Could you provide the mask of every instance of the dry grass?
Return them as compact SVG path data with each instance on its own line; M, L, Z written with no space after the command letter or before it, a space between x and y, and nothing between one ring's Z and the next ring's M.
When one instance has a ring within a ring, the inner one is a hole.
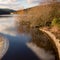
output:
M22 10L19 10L14 13L14 14L18 14L21 15L16 18L21 21L22 20L28 20L32 23L33 27L35 25L43 25L43 26L47 24L47 22L49 22L53 20L54 16L59 17L60 15L60 2L56 2L58 3L54 3L45 5L41 5L34 7ZM26 15L28 16L23 16ZM32 16L31 17L31 15L32 15Z
M52 32L56 37L56 38L60 40L60 28L56 26L54 26L50 28L48 27L43 27L42 29Z

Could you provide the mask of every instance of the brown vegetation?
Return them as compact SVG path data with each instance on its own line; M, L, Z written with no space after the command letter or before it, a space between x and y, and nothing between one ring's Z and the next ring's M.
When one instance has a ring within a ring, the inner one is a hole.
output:
M17 17L18 19L17 23L19 26L18 26L18 29L20 32L24 32L27 31L31 33L32 36L32 40L34 43L37 44L39 47L42 47L45 48L47 51L48 49L51 50L52 49L54 50L53 46L50 41L51 39L49 38L49 36L44 33L43 33L40 30L38 30L38 27L40 28L40 27L45 27L48 26L48 29L47 30L49 30L49 31L51 30L51 31L54 31L55 32L57 31L57 34L56 35L58 35L58 32L60 32L57 29L53 28L54 26L51 27L51 22L53 21L54 18L59 18L60 17L60 2L55 2L56 3L46 4L46 5L40 5L35 7L37 7L29 8L29 9L24 9L24 10L17 11L16 14L19 14L20 16ZM20 12L23 12L23 14L22 14L23 16L22 17ZM50 29L50 26L52 29ZM54 29L54 30L52 30L52 29ZM54 31L55 29L56 31ZM37 28L36 27L37 27ZM56 27L57 28L57 27ZM50 29L50 30L49 30Z
M17 12L14 13L19 14L20 16L17 17L18 21L19 24L21 24L21 22L23 22L24 21L24 23L26 25L26 24L29 25L29 27L44 27L44 26L48 26L48 27L51 26L51 23L53 21L53 19L55 19L55 18L60 18L60 2L54 2L55 3L45 4L45 5L41 5L27 9L24 9L24 10L19 10ZM57 28L54 28L54 26L53 25L51 31L58 33L60 32L60 30L58 31L58 29ZM29 24L26 23L29 22ZM57 36L58 34L56 34ZM58 20L58 19L57 19ZM59 24L60 24L60 23ZM29 24L30 24L30 25ZM55 26L56 27L56 26ZM60 34L59 34L60 35Z
M52 21L54 17L60 17L60 2L57 2L53 3L44 5L40 5L32 8L22 10L18 10L18 11L14 13L21 15L21 14L24 15L28 15L22 18L24 18L24 20L30 20L34 26L36 23L36 25L40 24L41 26L41 24L45 25L49 25L51 21ZM36 22L37 20L37 24ZM20 20L21 20L21 19L20 18Z

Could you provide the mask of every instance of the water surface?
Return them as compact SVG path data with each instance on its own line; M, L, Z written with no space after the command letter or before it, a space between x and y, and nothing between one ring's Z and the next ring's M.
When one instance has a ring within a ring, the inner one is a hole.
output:
M7 52L2 59L3 60L53 60L56 58L52 55L51 54L49 51L45 51L44 49L39 47L35 44L31 42L32 40L32 36L30 32L32 31L29 32L29 28L26 29L26 26L23 26L22 28L21 24L18 28L16 25L17 24L16 21L17 21L15 17L17 16L13 15L12 16L2 17L0 17L0 33L6 37L9 41L9 48ZM20 18L21 18L21 17L20 16ZM27 25L27 27L28 27L28 26ZM30 42L32 43L29 43ZM48 57L47 58L47 56L48 56Z

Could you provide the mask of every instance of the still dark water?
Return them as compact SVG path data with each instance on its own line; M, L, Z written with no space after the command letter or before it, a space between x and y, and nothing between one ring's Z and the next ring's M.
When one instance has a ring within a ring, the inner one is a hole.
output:
M28 31L24 29L26 28L22 29L25 31L27 31L25 32L22 33L22 30L19 32L18 32L16 25L16 18L15 17L17 16L12 15L14 16L2 17L0 19L0 33L4 35L9 41L9 46L8 50L4 56L3 56L2 60L55 60L55 58L51 53L50 51L47 51L42 48L41 48L37 46L35 45L37 44L31 43L33 42L29 43L32 39L32 37L30 33L28 33L26 32ZM20 28L21 30L21 27L18 28L19 29ZM21 33L20 34L20 32L21 32ZM8 45L8 44L7 43L7 45ZM47 56L48 56L48 57L47 58Z

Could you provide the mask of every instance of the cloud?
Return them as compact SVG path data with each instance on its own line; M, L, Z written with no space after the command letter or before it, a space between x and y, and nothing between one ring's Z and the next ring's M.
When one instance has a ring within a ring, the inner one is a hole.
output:
M42 1L40 0L27 0L27 3L30 4L40 3Z
M18 0L0 0L0 4L13 4L11 3L15 4L19 3Z
M8 6L0 6L0 8L8 8Z
M12 6L12 4L9 8L17 10L20 9L24 9L24 6L22 5L18 5Z
M18 9L22 6L18 0L0 0L0 8L8 8L17 10Z
M31 0L27 0L27 3L30 4L34 4L39 3L37 4L42 3L51 2L54 0ZM60 2L60 0L56 0L53 1L59 2Z
M30 4L34 1L32 0L27 0L27 3Z
M0 0L0 3L6 3L10 0Z
M6 7L17 10L17 9L21 9L31 7L36 5L36 3L37 3L41 0L0 0L0 6L1 6L3 7L1 8Z

